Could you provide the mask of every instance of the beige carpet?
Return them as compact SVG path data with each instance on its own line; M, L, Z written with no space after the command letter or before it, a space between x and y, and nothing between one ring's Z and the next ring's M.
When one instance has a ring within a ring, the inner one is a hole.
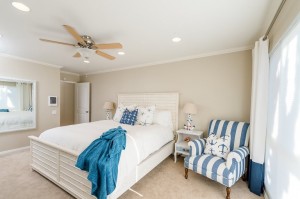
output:
M182 157L175 165L171 156L164 161L136 184L131 188L135 191L139 193L139 194L129 191L126 192L119 198L124 199L179 199L203 199L225 199L225 187L202 176L189 171L189 180L184 179L184 170ZM0 199L68 199L73 197L40 175L36 172L32 172L29 165L30 161L30 155L28 150L26 151L4 156L0 156ZM261 199L264 197L259 197L249 192L246 183L240 180L232 188L231 199Z

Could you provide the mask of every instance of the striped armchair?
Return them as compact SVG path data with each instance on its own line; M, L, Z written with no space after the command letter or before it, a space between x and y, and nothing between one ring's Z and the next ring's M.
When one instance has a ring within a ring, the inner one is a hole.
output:
M206 143L206 139L199 139L190 141L188 144L190 148L189 151L189 156L185 157L184 161L185 171L185 178L188 179L188 169L192 170L226 186L226 190L227 194L226 199L230 199L230 187L234 185L237 180L245 173L246 163L246 158L249 154L248 144L249 138L249 123L231 121L219 120L211 120L209 127L208 134L214 133L218 136L231 135L230 147L230 151L227 157L227 160L210 154L204 154L204 150Z

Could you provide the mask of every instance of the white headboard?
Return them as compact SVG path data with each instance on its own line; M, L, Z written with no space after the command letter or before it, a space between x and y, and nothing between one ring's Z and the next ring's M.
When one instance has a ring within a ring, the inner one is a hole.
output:
M131 94L119 94L118 97L118 104L128 105L135 104L143 106L154 105L156 105L156 110L167 110L171 112L172 114L172 121L174 126L174 130L178 130L178 118L179 98L179 94L177 93L133 93Z

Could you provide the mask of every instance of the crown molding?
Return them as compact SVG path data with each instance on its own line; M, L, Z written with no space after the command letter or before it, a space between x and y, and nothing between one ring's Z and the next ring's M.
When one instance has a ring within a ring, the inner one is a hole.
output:
M153 66L163 64L172 63L177 62L184 61L201 58L219 55L232 53L236 52L245 51L253 49L253 45L249 46L245 46L236 48L227 49L218 51L214 51L206 53L198 54L199 55L188 56L170 60L155 62L148 63L144 64L131 66L127 67L110 69L106 69L90 73L82 74L81 75L81 76L90 75L94 75L103 73L114 72L124 70L126 70L138 68Z
M77 76L78 76L79 78L80 74L72 72L64 71L61 70L60 72L64 74L72 75Z
M63 67L63 66L56 65L44 62L42 62L30 59L25 58L12 55L3 53L0 53L0 54L1 57L5 57L14 59L24 61L33 63L42 65L56 68L60 68L59 69Z

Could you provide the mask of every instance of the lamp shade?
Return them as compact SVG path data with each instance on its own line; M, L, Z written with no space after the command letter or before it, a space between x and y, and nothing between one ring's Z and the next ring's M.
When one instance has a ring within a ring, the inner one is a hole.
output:
M112 102L105 102L103 108L103 109L110 110L114 109L114 103Z
M197 108L195 104L191 103L188 103L184 105L183 112L189 114L197 114Z

